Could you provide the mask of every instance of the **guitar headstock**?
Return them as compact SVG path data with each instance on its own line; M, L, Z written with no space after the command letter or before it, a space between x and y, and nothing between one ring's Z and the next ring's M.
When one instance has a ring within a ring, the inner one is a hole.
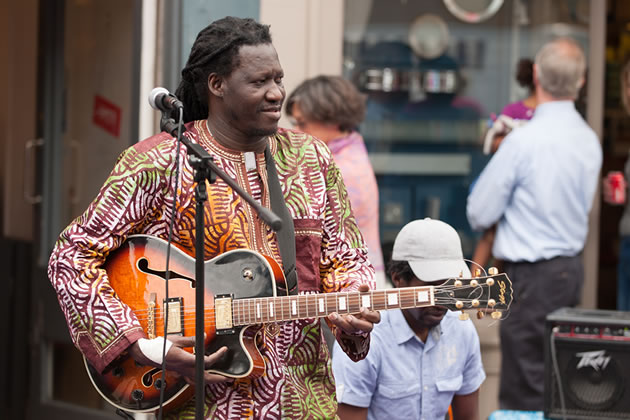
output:
M502 313L508 309L512 301L512 284L506 273L499 273L495 270L488 270L493 274L485 276L479 276L471 278L450 278L434 288L435 305L445 307L454 311L474 310L478 310L478 317L481 318L485 312L490 312L493 319L500 319ZM467 318L467 314L465 314L464 318Z

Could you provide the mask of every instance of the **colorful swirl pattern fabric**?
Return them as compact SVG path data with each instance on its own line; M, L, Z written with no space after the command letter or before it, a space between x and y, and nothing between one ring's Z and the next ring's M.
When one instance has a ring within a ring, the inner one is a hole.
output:
M195 230L195 207L193 174L183 145L179 149L171 136L161 133L138 143L122 153L99 194L86 211L63 231L51 255L48 273L67 321L73 341L95 368L101 371L131 344L145 335L133 313L116 296L102 267L109 253L121 245L129 234L144 233L167 239L170 220L174 218L174 242L194 256ZM324 293L356 290L362 282L373 286L374 271L367 258L366 248L350 208L340 172L324 144L303 133L281 129L268 139L288 208L294 219L296 238L296 254L300 293ZM265 375L257 379L246 378L208 386L206 394L207 418L248 418L267 419L334 418L336 413L335 390L327 347L323 339L318 319L309 319L265 326L260 350L266 363ZM209 198L205 207L205 259L210 259L231 249L248 248L280 260L276 234L259 220L253 210L222 179L208 185ZM262 204L270 208L264 153L256 154L258 185L252 185L246 170L244 155L225 149L216 142L206 128L205 120L187 124L187 135L214 156L216 164L248 191L260 193ZM366 356L369 345L369 336L352 347L342 344L351 358L358 360ZM169 418L194 419L194 401L191 400ZM180 160L181 170L177 194L174 178L176 159ZM177 210L172 214L173 200Z

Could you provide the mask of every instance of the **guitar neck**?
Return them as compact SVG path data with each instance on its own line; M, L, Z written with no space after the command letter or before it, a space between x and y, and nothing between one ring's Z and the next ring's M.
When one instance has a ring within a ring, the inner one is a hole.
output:
M418 307L433 306L435 303L434 286L423 286L369 291L370 292L345 292L274 297L237 299L232 301L232 321L234 326L241 326L262 323L275 322L325 317L334 312L341 314L359 314L361 306L373 310L406 309Z

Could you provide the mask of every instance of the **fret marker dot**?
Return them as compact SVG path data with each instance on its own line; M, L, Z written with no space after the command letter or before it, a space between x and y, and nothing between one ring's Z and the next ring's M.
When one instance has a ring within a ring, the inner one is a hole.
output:
M339 310L342 311L346 310L346 300L345 296L341 296L340 298L339 296Z
M388 305L397 305L398 303L398 294L396 293L391 293L389 294L388 295Z
M371 300L369 295L363 295L362 298L362 306L366 308L372 307L371 306Z
M418 302L428 302L429 300L429 296L427 291L419 291L418 294Z

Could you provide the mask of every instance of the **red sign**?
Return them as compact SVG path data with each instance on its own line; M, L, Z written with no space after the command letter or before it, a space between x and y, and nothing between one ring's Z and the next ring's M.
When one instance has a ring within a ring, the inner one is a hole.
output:
M112 135L118 137L120 132L121 112L120 108L106 99L98 95L96 95L94 99L93 122L95 125L99 126Z

